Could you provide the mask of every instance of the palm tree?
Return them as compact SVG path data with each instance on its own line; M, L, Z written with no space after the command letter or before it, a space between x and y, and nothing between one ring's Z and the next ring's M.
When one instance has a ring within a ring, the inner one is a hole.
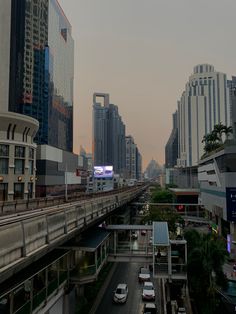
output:
M214 128L212 132L215 132L218 136L220 142L222 143L222 135L224 132L225 127L220 121L220 123L215 125Z
M220 146L220 142L219 144L220 139L217 133L214 130L210 133L205 135L203 138L202 142L205 142L204 150L207 154L208 153L212 151Z
M232 126L226 127L228 126L224 126L223 134L224 133L226 137L226 141L228 139L229 135L233 133L233 129Z

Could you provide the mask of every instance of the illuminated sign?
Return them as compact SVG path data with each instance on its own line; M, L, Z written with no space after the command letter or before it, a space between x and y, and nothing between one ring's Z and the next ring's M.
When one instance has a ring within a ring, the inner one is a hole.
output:
M88 177L89 173L88 175L88 171L81 169L76 169L76 176L84 177L82 178Z
M231 245L232 241L231 236L230 234L227 234L227 250L230 255L231 251Z
M94 178L112 178L113 176L113 166L94 166Z

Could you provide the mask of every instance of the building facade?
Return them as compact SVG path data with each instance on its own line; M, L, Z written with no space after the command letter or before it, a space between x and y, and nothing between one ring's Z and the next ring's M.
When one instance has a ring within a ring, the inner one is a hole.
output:
M119 174L123 174L125 170L125 126L120 115L119 116L118 107L114 105L109 103L109 94L95 93L93 97L93 155L94 165L101 166L112 165L115 173ZM98 102L102 97L103 103Z
M35 136L39 128L39 123L35 119L16 113L10 111L17 111L13 105L20 99L20 95L19 91L23 89L23 75L24 69L19 70L15 65L24 63L23 54L17 54L18 50L22 53L24 49L24 42L21 35L24 34L25 23L23 23L23 13L26 9L24 1L17 1L1 0L0 21L1 26L0 45L1 56L0 71L0 201L9 201L23 199L31 199L35 197L36 169L36 145L34 141Z
M39 126L38 121L29 117L19 114L9 112L0 112L0 202L23 199L31 199L35 197L36 169L36 145L33 140Z
M173 125L171 134L165 147L165 167L168 168L172 168L177 165L178 151L178 128L177 111L173 114L172 119L173 117Z
M45 65L46 71L46 81L48 88L47 93L49 110L48 139L48 145L54 146L66 151L73 152L73 92L74 70L74 42L72 36L72 27L59 4L57 0L49 0L48 33L48 47L46 47L46 60Z
M65 195L65 198L71 194L83 191L86 189L86 184L82 185L82 177L84 176L79 173L79 169L83 167L83 159L79 156L70 152L59 149L58 148L46 145L40 145L37 149L37 182L36 193L38 197L53 196Z
M36 196L42 196L64 194L66 187L70 190L78 190L81 177L76 175L80 167L79 156L72 153L73 147L73 90L74 56L74 44L71 32L71 26L57 0L3 0L1 4L0 21L1 29L5 32L1 32L0 48L2 53L0 68L0 105L1 111L21 114L38 120L37 131L31 135L31 129L25 125L23 132L17 123L12 123L7 131L16 134L22 132L21 138L34 137L38 145L37 178ZM54 160L50 159L54 150L58 151ZM21 158L27 158L27 149L25 146L25 157ZM20 176L22 180L29 180L24 176ZM33 195L35 194L35 187L33 187ZM47 146L46 153L42 153ZM65 168L67 163L69 171ZM27 193L24 192L23 199ZM27 191L26 186L23 191ZM11 180L15 180L14 176Z
M136 153L137 147L132 136L126 136L126 178L129 179L137 179L137 164L136 157L137 157Z
M233 75L232 80L229 80L228 83L230 99L231 115L232 120L233 134L234 139L236 139L236 77L234 76Z
M197 165L201 158L204 152L203 149L204 145L202 142L203 137L214 129L214 125L221 123L227 126L231 125L231 121L230 114L231 112L229 96L229 89L227 83L226 75L224 73L216 72L212 65L204 64L194 66L194 73L191 75L179 102L178 103L178 148L179 154L177 164L181 167L189 167Z
M4 14L9 11L9 20L5 17L0 21L1 25L6 22L5 28L9 35L5 43L8 44L8 51L10 58L6 63L6 68L3 72L9 72L9 100L4 105L8 104L8 110L30 116L39 121L39 130L36 136L36 140L37 144L46 144L69 151L73 150L73 74L74 46L71 34L71 26L60 6L57 0L3 0L6 11Z
M139 151L138 147L136 147L136 179L140 181L141 180L143 179L142 172L142 156L140 152Z
M236 229L235 225L236 219L236 212L235 208L236 196L236 145L230 145L216 153L209 156L200 161L198 169L198 178L200 186L200 201L207 211L208 211L210 219L215 222L218 232L226 238L230 234L231 240L236 241Z

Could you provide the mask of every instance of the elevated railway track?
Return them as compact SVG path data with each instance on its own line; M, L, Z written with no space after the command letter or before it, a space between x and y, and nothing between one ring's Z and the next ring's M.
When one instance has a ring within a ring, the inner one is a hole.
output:
M116 192L108 195L104 195L72 202L49 207L20 212L1 217L0 222L0 283L2 282L31 263L78 234L87 228L102 221L118 208L134 200L145 188L145 186L138 186L131 189Z

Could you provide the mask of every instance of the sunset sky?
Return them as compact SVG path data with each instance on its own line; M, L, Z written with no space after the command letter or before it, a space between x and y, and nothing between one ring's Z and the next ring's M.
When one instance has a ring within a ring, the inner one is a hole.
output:
M172 113L177 109L176 104L195 65L202 63L209 63L215 66L215 70L226 73L229 78L236 73L236 25L235 20L236 0L83 0L58 0L72 25L72 31L75 42L74 117L74 151L79 152L79 146L83 145L87 152L91 152L92 122L92 96L94 92L104 92L110 94L110 102L116 104L119 108L119 112L126 126L126 133L132 135L142 154L144 168L153 157L161 164L164 163L164 148L170 134L172 126Z

